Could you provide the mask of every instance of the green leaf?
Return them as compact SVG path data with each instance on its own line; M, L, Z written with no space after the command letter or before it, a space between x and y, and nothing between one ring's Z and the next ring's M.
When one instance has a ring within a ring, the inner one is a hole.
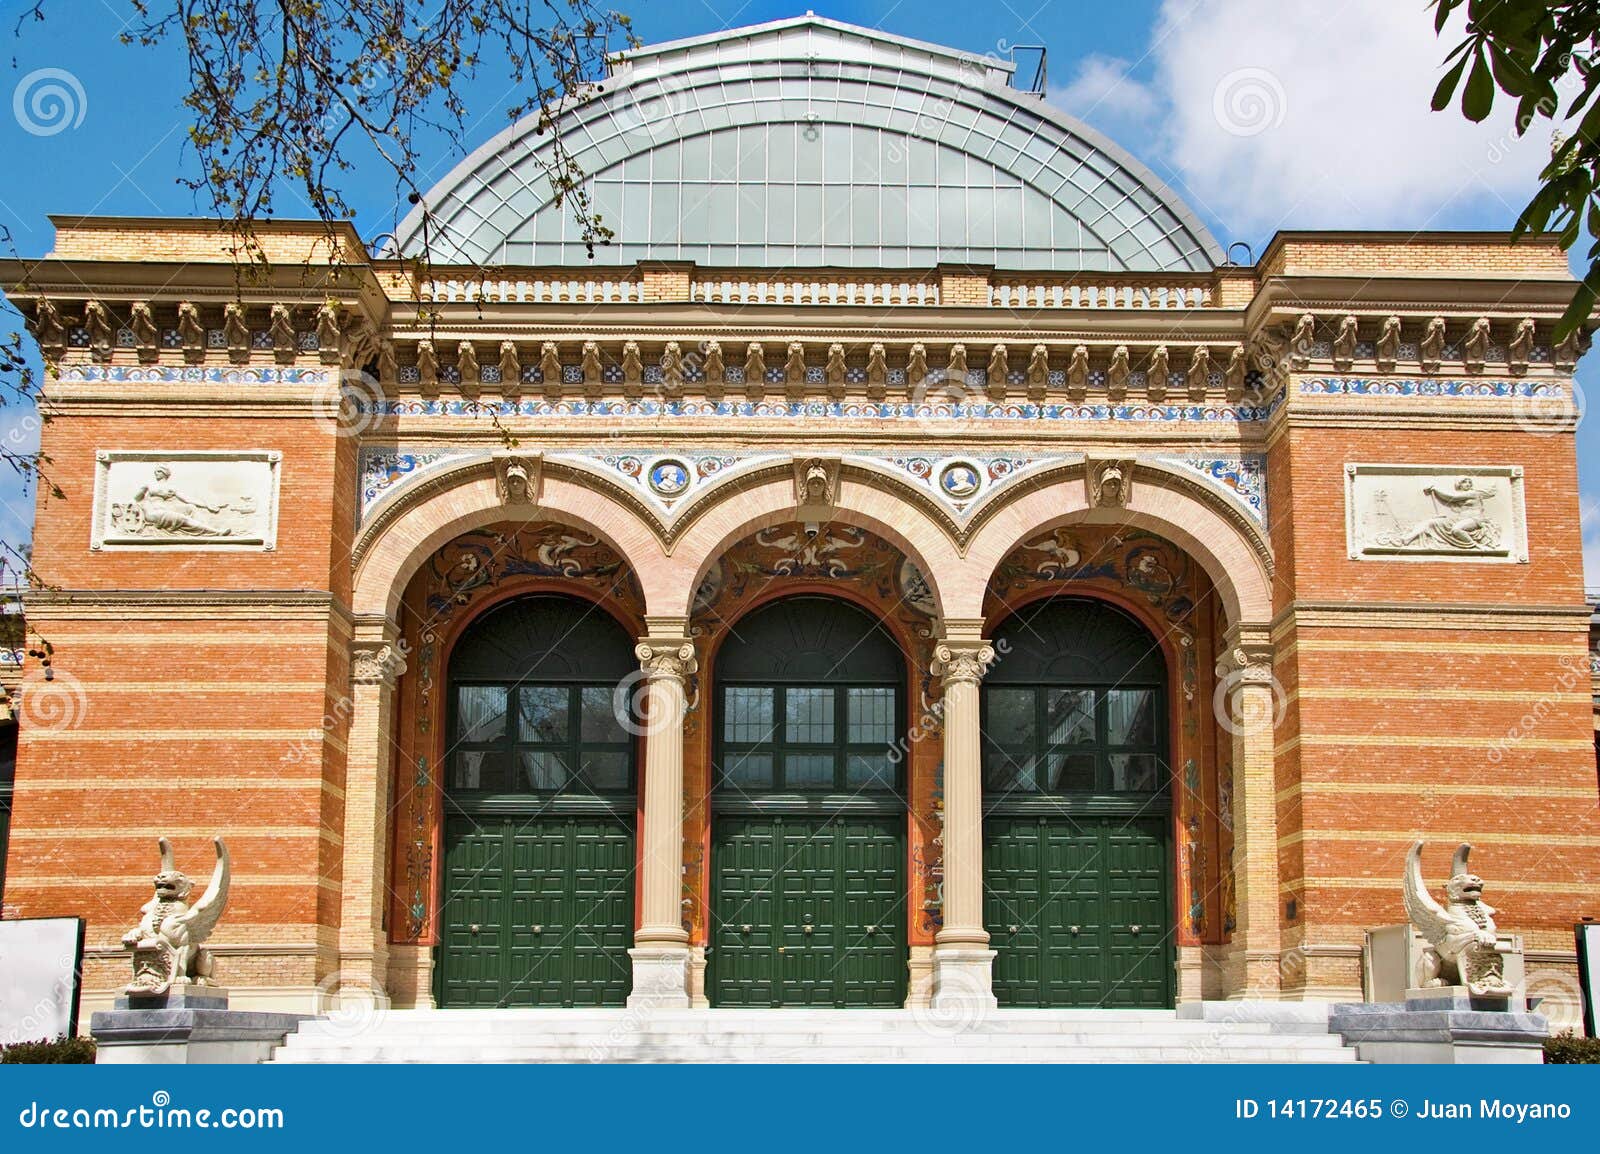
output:
M1459 82L1468 60L1467 56L1463 55L1459 62L1440 80L1432 99L1432 108L1435 112L1443 110L1449 103Z
M1591 265L1588 273L1578 287L1572 300L1555 326L1553 336L1557 342L1562 341L1589 319L1600 296L1600 261Z
M1462 95L1461 108L1465 117L1475 123L1481 123L1490 113L1494 97L1494 81L1485 53L1480 49L1476 55Z

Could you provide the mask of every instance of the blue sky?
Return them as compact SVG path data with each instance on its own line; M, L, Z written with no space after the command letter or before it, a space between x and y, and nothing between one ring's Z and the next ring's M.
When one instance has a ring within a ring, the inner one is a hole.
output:
M1013 45L1047 45L1051 100L1115 138L1185 197L1224 245L1243 240L1258 254L1277 228L1508 229L1526 198L1549 145L1545 126L1517 141L1501 116L1480 127L1426 108L1444 47L1434 39L1425 0L1155 0L998 0L980 5L943 0L813 3L818 14L981 53L1007 54ZM41 255L52 246L48 214L190 215L201 207L173 176L191 170L181 106L186 71L180 52L122 46L117 37L132 9L124 0L46 0L47 21L15 29L18 4L0 2L0 39L8 48L2 97L38 68L66 69L82 88L81 122L52 135L32 135L12 116L0 117L0 136L10 178L0 188L0 219L22 255ZM732 0L644 1L624 5L646 43L801 14L797 5ZM500 77L482 77L467 88L476 122L463 140L438 140L435 176L505 125L504 108L516 98ZM1588 418L1578 428L1588 584L1600 584L1600 421ZM345 187L363 237L391 231L404 210L380 170L353 173ZM0 477L0 538L13 542L28 538L33 502L16 477ZM34 433L28 413L0 409L0 434L23 446ZM1599 352L1580 369L1579 387L1600 398ZM279 216L311 215L290 199L282 200Z

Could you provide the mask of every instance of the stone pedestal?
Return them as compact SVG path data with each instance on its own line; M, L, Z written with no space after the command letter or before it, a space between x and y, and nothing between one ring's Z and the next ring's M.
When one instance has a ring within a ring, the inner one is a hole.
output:
M1328 1027L1356 1048L1360 1059L1373 1063L1480 1064L1542 1064L1543 1043L1550 1029L1544 1016L1527 1012L1504 998L1492 999L1473 997L1465 987L1453 986L1407 990L1405 1002L1345 1004L1334 1006Z
M302 1020L313 1015L229 1010L227 991L216 986L183 986L161 995L128 994L117 999L112 1010L93 1013L90 1031L97 1042L97 1064L255 1064L266 1060Z
M687 948L671 947L636 947L628 951L632 964L633 986L627 1001L628 1008L644 1010L665 1009L685 1009L690 1007L689 984L689 952Z
M930 1005L935 1010L963 1009L969 1011L987 1011L997 1008L997 1000L992 991L992 964L997 951L980 948L956 948L942 945L934 950L933 959Z

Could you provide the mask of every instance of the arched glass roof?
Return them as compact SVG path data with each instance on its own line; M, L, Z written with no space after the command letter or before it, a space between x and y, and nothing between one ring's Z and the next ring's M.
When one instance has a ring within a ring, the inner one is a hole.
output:
M712 266L930 267L943 261L1025 269L1157 271L1210 269L1222 256L1206 228L1152 173L1097 133L1010 84L1012 65L810 16L636 50L624 57L593 97L570 104L557 121L567 148L585 174L595 210L616 235L601 261L684 260ZM539 156L552 150L530 116L475 151L425 197L434 214L431 256L437 263L585 265L589 263L571 207L558 208ZM420 207L398 230L400 252L415 255L422 247Z

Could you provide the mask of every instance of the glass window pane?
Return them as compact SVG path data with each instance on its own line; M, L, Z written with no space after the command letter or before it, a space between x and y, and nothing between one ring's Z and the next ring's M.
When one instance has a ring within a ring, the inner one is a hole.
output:
M822 240L823 205L822 188L815 186L801 186L796 191L795 218L795 238L797 243L803 245L820 245Z
M846 785L853 789L892 789L895 782L894 766L886 755L865 756L852 754L846 760Z
M766 150L767 182L774 185L791 182L795 176L795 148L796 134L793 124L775 124L769 127Z
M985 789L999 793L1033 793L1039 789L1035 765L1035 758L1031 747L1015 746L1004 746L990 742L985 749L984 767Z
M1051 789L1058 792L1093 791L1096 787L1096 758L1094 754L1051 754Z
M794 790L823 788L833 788L835 759L832 754L799 754L791 753L786 755L784 765L784 788Z
M821 132L801 131L797 141L796 168L797 179L802 182L820 182L823 178L823 147L821 141Z
M827 687L790 687L785 693L785 742L792 744L820 744L831 743L835 740L834 691Z
M851 688L847 690L847 741L852 744L892 744L895 735L894 710L895 690L887 687Z
M1161 788L1159 757L1149 754L1114 754L1109 757L1111 776L1111 789L1115 791L1153 792Z
M721 775L727 784L746 789L770 789L773 785L773 759L769 753L729 752L724 755Z
M1035 708L1036 698L1034 689L991 686L983 689L986 713L983 736L986 788L1000 792L1032 792L1038 789L1035 768L1036 725Z
M581 712L580 737L583 742L623 743L629 740L629 734L616 714L617 701L612 687L584 687L581 692ZM624 708L628 707L629 695L624 692L622 704Z
M600 792L625 790L629 784L629 755L623 751L605 752L584 751L581 756L578 778L581 783L591 789Z
M549 791L561 789L567 784L568 770L564 759L558 752L526 749L520 752L522 775L521 788L533 791Z
M453 756L450 788L458 790L504 792L508 787L510 758L508 752L501 750L458 750Z
M479 742L496 740L505 736L506 688L499 686L457 686L457 716L458 740L465 742Z
M1048 730L1050 744L1077 744L1092 743L1095 739L1094 694L1093 690L1051 689L1048 695Z
M728 687L725 693L724 739L729 742L754 743L770 741L774 736L774 690L767 687Z
M1107 691L1107 740L1109 745L1128 745L1153 746L1156 739L1156 693L1148 689L1114 689Z
M568 689L563 686L539 686L523 685L518 691L520 719L518 736L520 741L544 743L560 743L568 740Z

